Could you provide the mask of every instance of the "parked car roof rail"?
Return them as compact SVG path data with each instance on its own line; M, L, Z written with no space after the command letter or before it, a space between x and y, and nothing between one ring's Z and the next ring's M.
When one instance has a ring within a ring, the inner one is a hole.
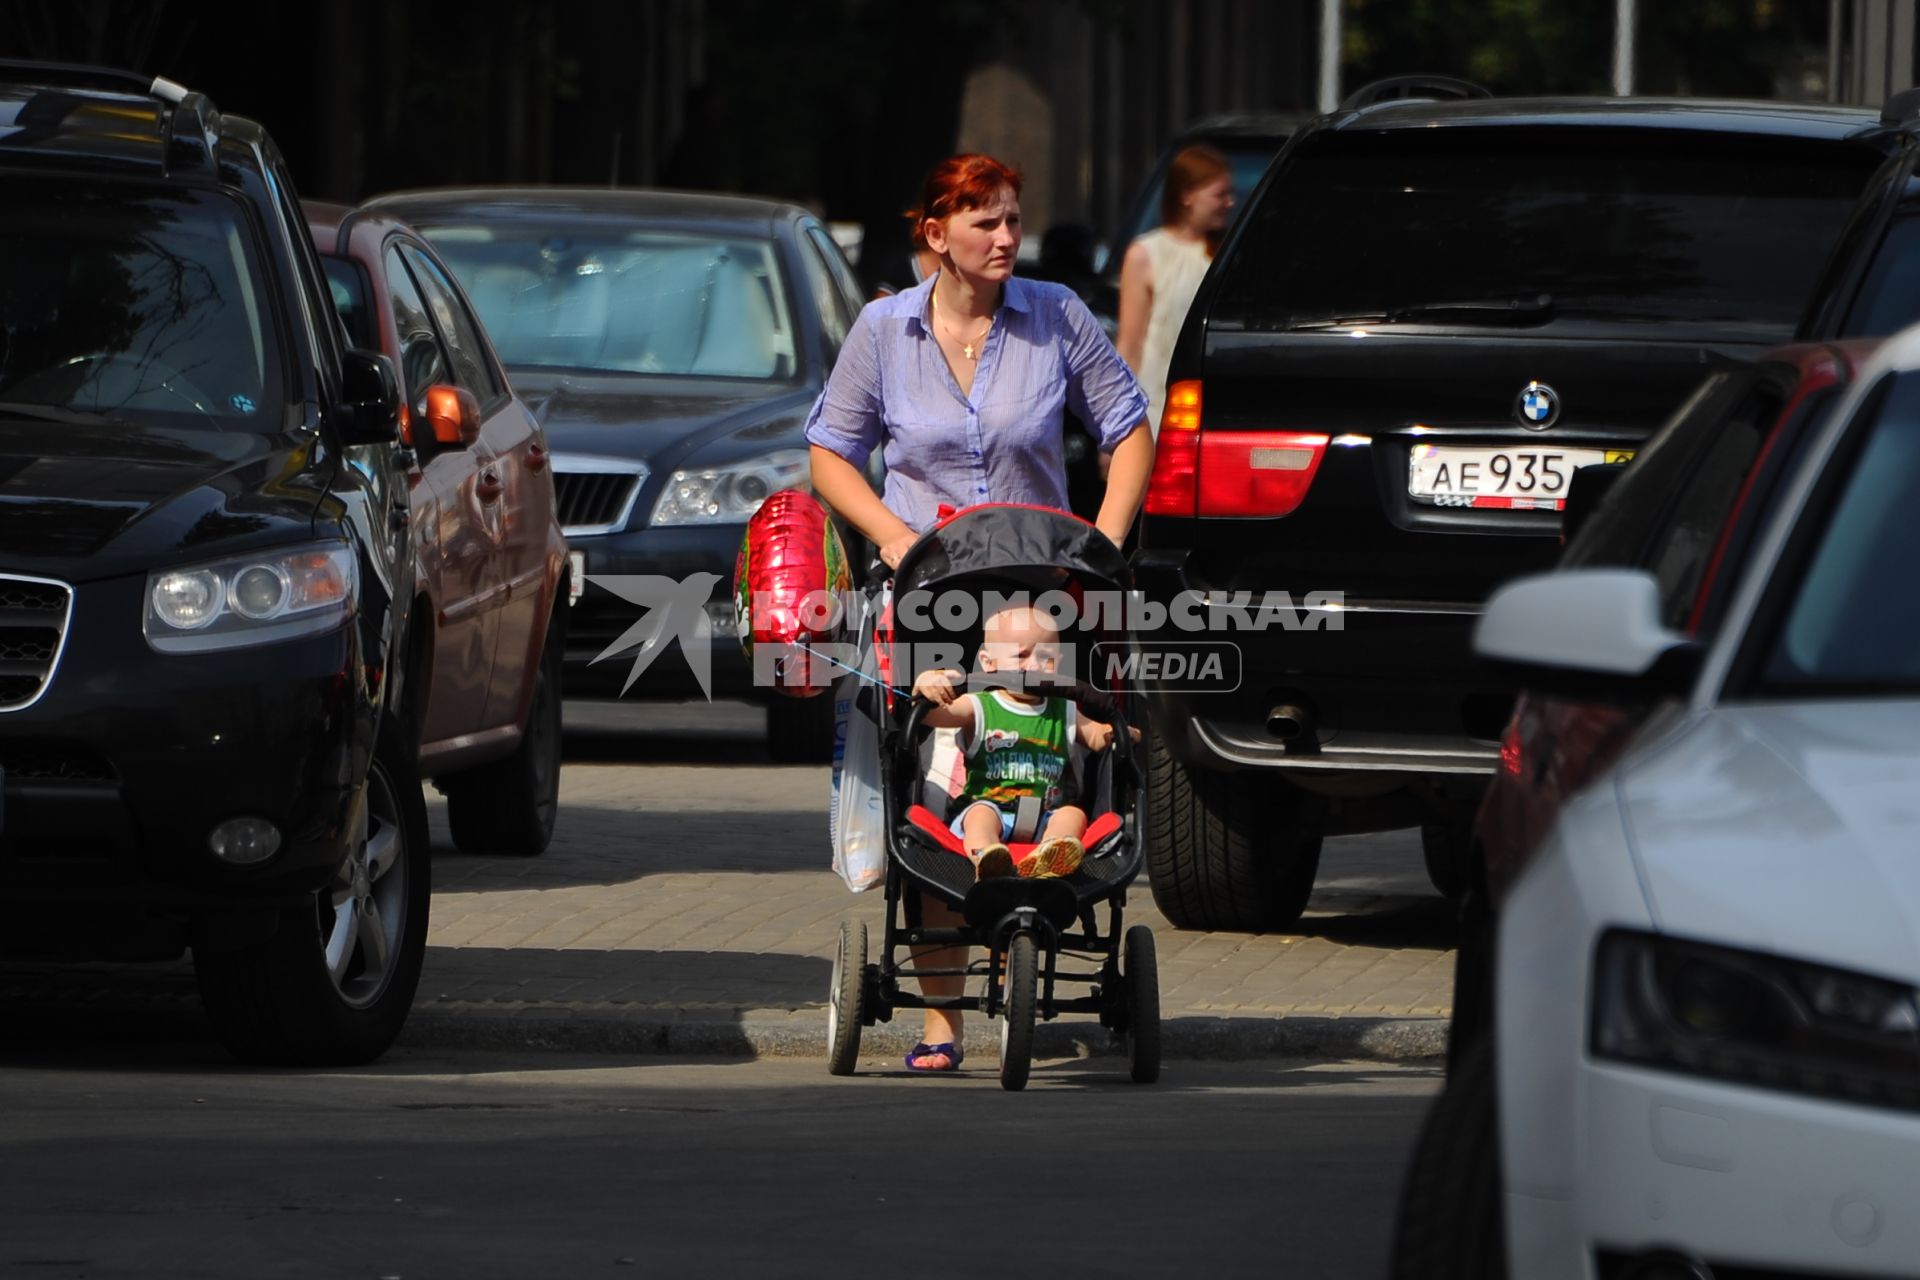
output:
M1347 96L1337 109L1341 112L1360 111L1383 102L1410 99L1457 100L1493 97L1492 91L1478 84L1450 76L1427 74L1416 74L1381 79L1368 83Z
M164 78L118 68L82 64L44 63L0 58L0 81L74 90L127 93L156 98L172 104L181 103L189 94L185 87Z
M1883 125L1894 127L1913 125L1920 122L1920 86L1895 92L1889 96L1881 110L1880 121Z
M169 144L167 150L167 168L176 171L214 171L222 131L220 112L204 93L185 91L173 109L167 125Z

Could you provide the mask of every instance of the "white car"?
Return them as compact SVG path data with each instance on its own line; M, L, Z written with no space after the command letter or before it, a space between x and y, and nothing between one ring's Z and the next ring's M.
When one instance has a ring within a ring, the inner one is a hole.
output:
M1920 355L1920 329L1888 342L1819 434L1756 545L1724 627L1704 648L1662 628L1652 576L1636 570L1578 570L1516 582L1490 600L1474 643L1482 656L1514 667L1530 687L1579 687L1666 703L1642 726L1614 769L1570 804L1501 912L1492 1038L1460 1060L1423 1133L1402 1205L1395 1276L1631 1280L1920 1276Z

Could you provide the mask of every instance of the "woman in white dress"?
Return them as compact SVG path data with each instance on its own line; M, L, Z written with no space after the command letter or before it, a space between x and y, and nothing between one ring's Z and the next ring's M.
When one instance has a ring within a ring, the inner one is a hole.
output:
M1126 251L1120 279L1117 348L1149 396L1149 425L1157 437L1164 405L1168 368L1173 348L1197 288L1206 271L1235 202L1231 170L1225 156L1211 147L1196 145L1179 150L1169 165L1162 201L1162 226L1137 237Z

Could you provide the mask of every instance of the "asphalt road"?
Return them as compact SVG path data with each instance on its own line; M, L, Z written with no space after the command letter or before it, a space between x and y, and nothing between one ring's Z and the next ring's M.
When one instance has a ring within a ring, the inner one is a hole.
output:
M141 1041L0 1049L0 1274L8 1277L426 1277L1005 1275L1372 1277L1383 1274L1395 1194L1423 1105L1439 1085L1435 1070L1289 1062L1171 1065L1160 1086L1131 1086L1115 1060L1039 1063L1027 1093L1003 1093L987 1066L962 1079L914 1079L876 1060L854 1079L830 1079L819 1062L725 1062L394 1053L373 1068L341 1073L251 1072L231 1068L213 1045Z

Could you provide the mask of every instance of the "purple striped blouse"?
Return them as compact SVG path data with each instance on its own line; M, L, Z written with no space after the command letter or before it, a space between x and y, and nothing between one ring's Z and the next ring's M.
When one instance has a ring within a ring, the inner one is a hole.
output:
M829 380L807 419L806 438L863 469L874 447L884 445L886 507L917 532L931 527L941 503L960 508L987 502L1025 503L1067 509L1067 490L1062 448L1063 409L1067 406L1097 434L1101 450L1109 452L1147 419L1148 399L1085 305L1065 286L1017 278L1008 280L975 373L971 395L963 395L926 321L932 278L900 294L867 304L847 337Z

